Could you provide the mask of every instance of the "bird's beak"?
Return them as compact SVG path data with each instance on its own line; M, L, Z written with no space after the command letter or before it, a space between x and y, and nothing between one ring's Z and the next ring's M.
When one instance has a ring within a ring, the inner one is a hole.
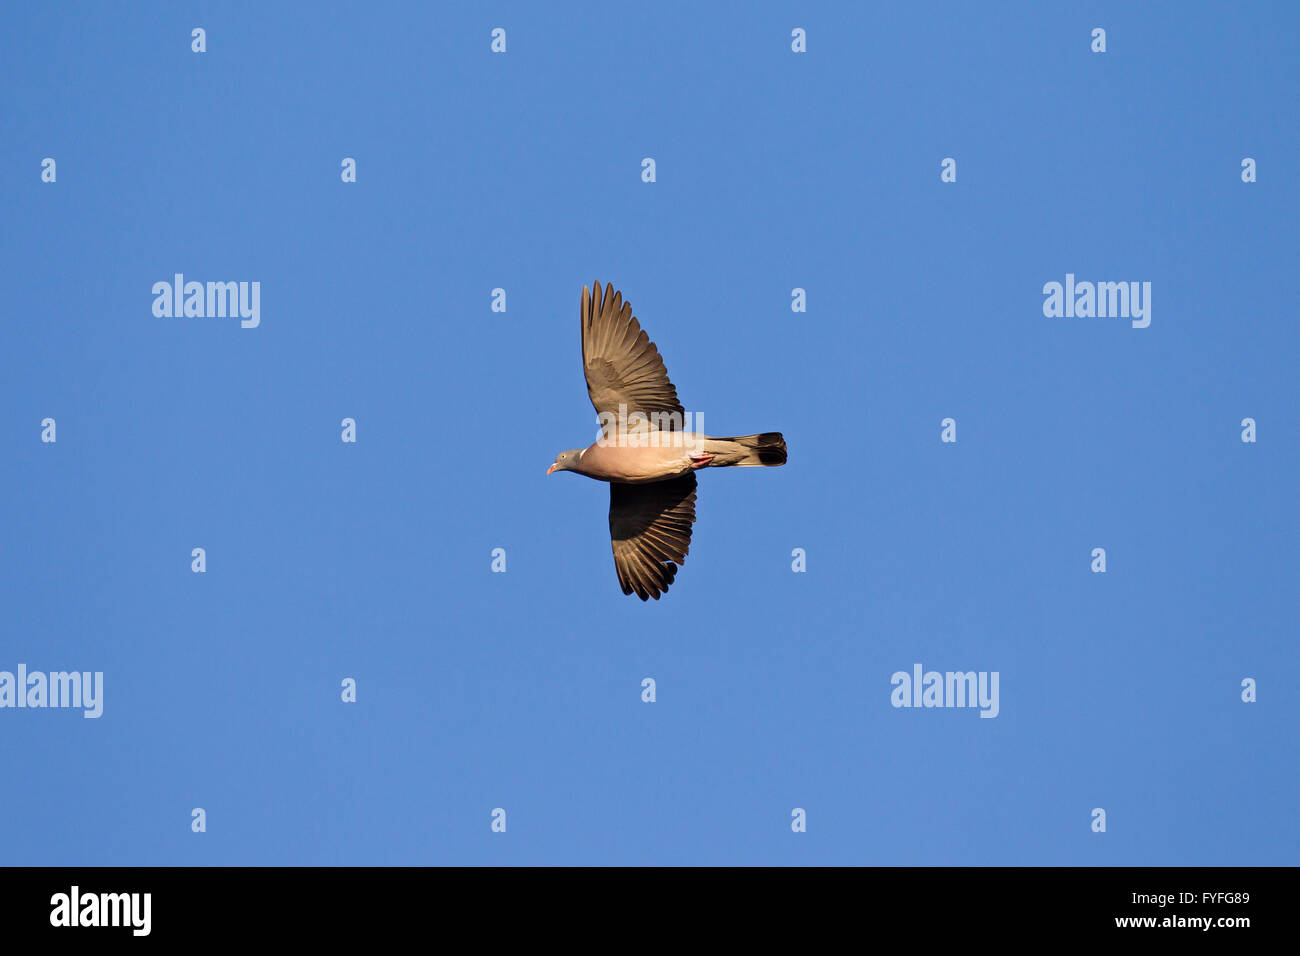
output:
M556 468L555 464L550 465L547 470L547 475L551 474Z

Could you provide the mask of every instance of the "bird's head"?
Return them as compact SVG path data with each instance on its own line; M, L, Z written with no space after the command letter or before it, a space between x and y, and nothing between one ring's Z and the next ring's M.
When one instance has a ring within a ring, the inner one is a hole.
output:
M573 470L581 457L583 449L572 449L561 453L557 456L554 462L547 470L548 475L556 471Z

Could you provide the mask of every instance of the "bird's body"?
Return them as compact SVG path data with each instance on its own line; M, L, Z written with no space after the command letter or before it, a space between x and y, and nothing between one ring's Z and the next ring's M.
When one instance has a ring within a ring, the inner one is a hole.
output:
M596 282L593 295L584 285L580 312L584 367L590 397L602 424L602 436L589 447L562 452L547 471L573 471L611 484L609 523L616 567L623 593L657 599L666 592L689 549L696 493L696 471L706 467L782 465L787 456L784 438L777 432L722 438L681 430L687 419L658 352L619 293Z
M676 478L703 467L711 467L777 464L775 460L764 461L760 459L762 448L755 449L751 444L764 436L746 436L739 438L716 438L698 433L655 431L628 435L624 441L600 439L579 453L578 461L567 469L603 481L636 484ZM778 434L771 432L773 450L780 439ZM775 450L770 458L779 457Z
M683 444L638 447L634 445L606 444L602 438L582 451L578 461L570 470L598 480L636 484L658 481L681 476L693 470L691 456L697 447L696 436L682 433L667 433L668 437L682 436Z

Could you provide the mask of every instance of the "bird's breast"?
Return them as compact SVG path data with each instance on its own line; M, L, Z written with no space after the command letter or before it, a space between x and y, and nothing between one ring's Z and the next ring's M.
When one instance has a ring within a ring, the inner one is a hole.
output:
M591 477L612 482L637 483L663 480L681 475L690 470L690 455L695 453L693 435L686 435L679 439L665 435L659 444L640 445L615 441L609 444L595 443L584 451L578 470Z

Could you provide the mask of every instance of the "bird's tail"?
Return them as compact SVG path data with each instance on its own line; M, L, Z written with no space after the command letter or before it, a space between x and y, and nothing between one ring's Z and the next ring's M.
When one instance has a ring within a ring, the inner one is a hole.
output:
M704 444L704 450L715 456L709 467L732 466L777 466L785 464L787 460L786 444L782 434L777 431L746 436L709 438Z

